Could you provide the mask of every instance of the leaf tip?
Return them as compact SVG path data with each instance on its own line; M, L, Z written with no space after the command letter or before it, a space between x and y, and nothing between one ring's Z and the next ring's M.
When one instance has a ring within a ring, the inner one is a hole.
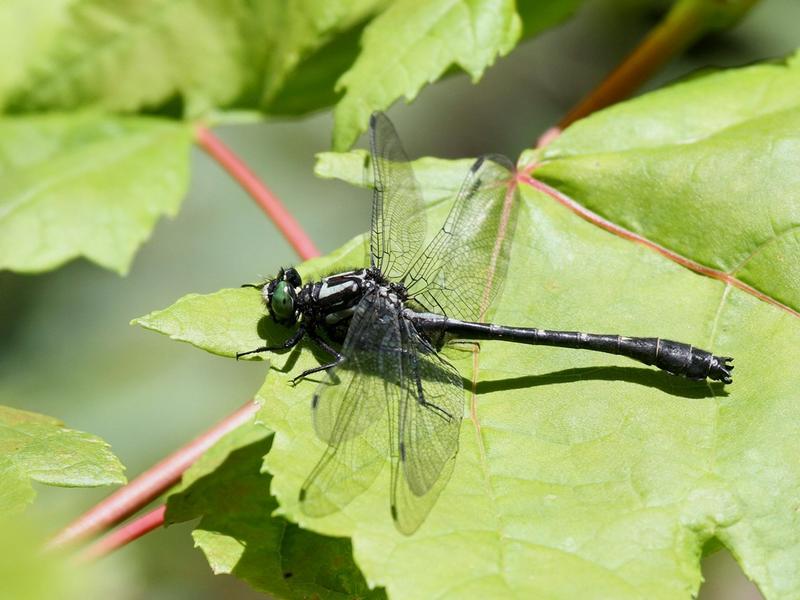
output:
M129 325L134 326L138 326L147 329L152 329L152 322L148 319L155 313L149 313L149 314L139 317L132 319L129 323Z

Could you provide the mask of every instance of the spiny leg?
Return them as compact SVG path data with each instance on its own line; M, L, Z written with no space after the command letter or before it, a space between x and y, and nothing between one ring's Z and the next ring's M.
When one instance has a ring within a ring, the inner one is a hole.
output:
M419 360L416 353L412 352L410 360L412 364L416 386L416 401L422 406L431 410L441 418L448 422L452 421L453 417L449 412L436 404L426 401L419 371ZM425 343L426 346L430 347L429 344Z
M335 367L342 363L345 357L312 330L307 332L310 339L326 352L335 357L335 360L329 363L320 365L316 367L305 370L293 379L292 382L294 384L312 374Z
M293 347L299 343L307 332L304 327L300 326L294 334L280 345L272 346L265 346L257 348L253 350L237 353L236 357L237 361L240 357L252 354L265 352L287 350Z

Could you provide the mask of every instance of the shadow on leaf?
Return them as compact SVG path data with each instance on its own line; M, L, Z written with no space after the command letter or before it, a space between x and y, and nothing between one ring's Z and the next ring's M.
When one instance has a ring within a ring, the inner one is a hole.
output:
M271 449L272 435L264 429L263 438L232 450L214 470L191 483L186 489L168 497L166 519L167 525L201 517L193 532L196 543L203 551L216 573L230 573L246 581L257 590L288 598L326 597L349 598L385 598L383 589L370 590L352 558L352 547L349 539L327 537L304 530L280 517L272 517L278 503L269 493L271 475L261 472L263 456Z
M533 375L489 381L482 381L477 384L476 393L481 394L524 388L569 383L588 380L599 381L622 381L658 389L671 395L694 399L710 398L728 395L723 384L718 382L693 381L650 368L609 366L601 367L574 368L537 375ZM471 383L465 379L465 385L469 390Z

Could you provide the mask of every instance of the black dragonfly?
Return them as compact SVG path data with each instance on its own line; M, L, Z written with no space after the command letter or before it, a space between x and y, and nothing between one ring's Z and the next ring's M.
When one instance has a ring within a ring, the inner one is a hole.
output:
M257 286L273 321L297 329L283 344L258 348L238 355L287 350L306 338L330 355L332 361L304 371L295 380L326 369L327 376L314 393L311 403L314 427L327 449L301 488L299 501L306 515L321 516L337 511L370 486L389 457L391 465L390 507L398 530L409 535L421 525L450 477L455 463L465 397L462 376L439 352L451 340L497 340L591 350L621 355L691 379L712 379L731 384L732 359L671 340L503 326L480 322L502 285L508 263L515 216L515 166L504 156L488 155L475 160L444 223L426 245L426 222L419 185L392 123L383 113L374 113L370 121L370 147L374 178L369 267L327 276L320 281L304 284L295 268L281 269L276 278Z

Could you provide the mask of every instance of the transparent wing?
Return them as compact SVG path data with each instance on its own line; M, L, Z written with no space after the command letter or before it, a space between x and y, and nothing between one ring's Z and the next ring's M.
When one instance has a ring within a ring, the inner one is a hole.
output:
M381 386L376 385L383 382L400 382L400 362L386 359L394 354L383 355L393 347L399 350L401 342L398 321L398 310L376 292L365 295L356 307L341 350L344 362L327 374L326 380L319 384L312 399L312 417L315 430L319 438L328 444L357 435L382 415L385 410L386 399ZM365 391L380 388L380 393L365 395Z
M387 406L398 402L401 379L399 313L397 306L375 292L365 296L357 306L342 349L345 360L318 386L312 401L313 423L318 436L328 444L323 455L303 485L300 495L302 509L309 515L320 516L339 510L370 486L385 463L388 454L387 441Z
M464 408L464 394L461 377L456 369L437 354L431 346L420 337L411 323L401 318L401 332L403 351L403 365L402 396L395 408L395 414L390 416L391 430L392 468L391 495L392 513L399 531L410 535L422 524L451 476L457 454L461 420Z
M467 321L479 321L502 287L506 272L518 205L513 163L501 155L488 155L478 159L471 168L444 224L411 268L407 284L410 294L429 310Z
M406 274L414 258L420 250L425 237L426 224L420 188L396 131L387 116L380 112L374 112L370 120L370 146L374 175L374 187L372 213L371 246L371 265L379 268L383 274L391 280L398 280Z

